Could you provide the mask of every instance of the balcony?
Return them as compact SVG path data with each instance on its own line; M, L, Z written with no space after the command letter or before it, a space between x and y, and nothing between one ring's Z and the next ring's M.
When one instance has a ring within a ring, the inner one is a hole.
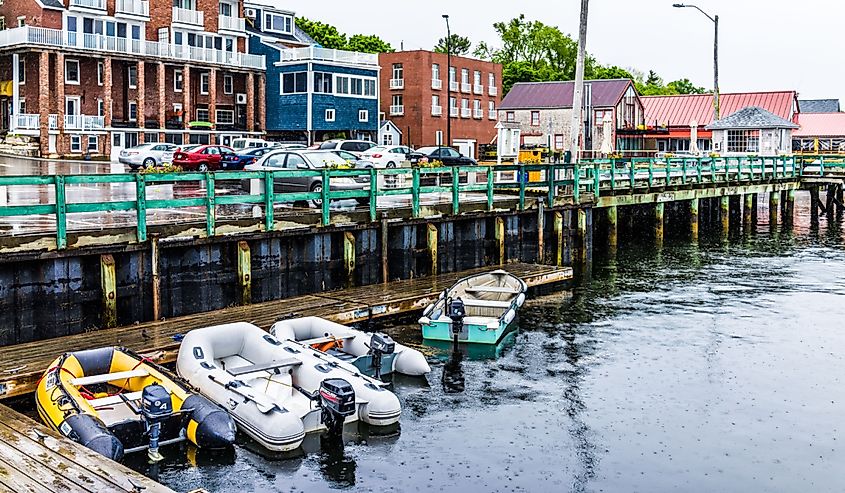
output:
M50 114L48 117L48 128L51 130L57 130L58 128L58 115L56 114Z
M165 59L183 62L202 62L227 66L265 70L265 58L262 56L177 45L152 41L145 41L91 34L86 34L28 26L0 31L0 47L22 47L29 46L40 47L63 48L101 53L115 53Z
M461 117L464 118L470 118L471 116L471 109L469 108L461 108Z
M491 96L496 96L498 91L496 86L489 86L488 89L488 95Z
M374 68L379 68L378 55L341 50L323 48L314 46L309 47L288 49L281 50L280 56L280 60L277 65L291 62L312 61L324 61L354 65L362 65Z
M391 105L390 108L390 115L393 116L399 116L404 115L404 105Z
M454 118L458 117L459 113L459 111L457 107L451 107L450 110L450 117L454 117Z
M15 124L15 128L19 130L38 130L40 127L40 114L25 114L21 113L14 116L14 120Z
M104 117L100 116L76 115L65 115L64 120L64 126L66 130L101 130L105 128Z
M145 0L116 0L115 7L115 17L123 16L142 17L149 19L149 1Z
M438 79L432 79L432 89L436 90L440 90L442 87L442 80Z
M455 81L450 81L449 90L453 92L458 92L459 88L459 83Z
M194 27L197 28L204 28L204 12L195 10L185 9L177 7L172 7L172 22Z
M467 82L462 82L461 85L461 91L464 93L470 93L471 91L471 84Z
M489 110L488 113L488 119L493 120L497 120L497 111L495 110Z
M431 112L432 116L441 116L442 114L442 106L437 105L433 105L432 107L432 111Z
M246 31L245 19L243 18L220 15L218 18L218 31L226 31L233 32L245 35Z
M482 119L483 117L483 110L479 109L474 109L473 112L473 117L476 119Z
M70 0L69 7L72 8L78 8L94 10L102 11L106 11L106 0Z
M482 84L474 84L473 89L474 94L480 95L484 94L484 88Z
M404 87L404 79L390 79L389 86L391 90L396 89L403 89Z

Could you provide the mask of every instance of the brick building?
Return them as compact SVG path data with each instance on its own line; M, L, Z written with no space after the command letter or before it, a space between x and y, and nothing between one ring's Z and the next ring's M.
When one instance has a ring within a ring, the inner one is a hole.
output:
M247 35L243 15L243 0L17 0L0 2L0 90L0 121L10 133L39 137L42 155L70 156L88 154L114 157L122 149L144 142L164 141L172 143L229 143L234 137L264 134L264 57L246 54Z
M451 129L452 142L448 143L470 157L478 156L478 145L491 143L496 136L497 110L501 97L502 65L459 56L452 56L452 70L449 74L447 55L423 50L379 54L379 60L382 70L380 82L381 106L386 115L403 133L403 143L415 147L447 144L447 118L452 118Z

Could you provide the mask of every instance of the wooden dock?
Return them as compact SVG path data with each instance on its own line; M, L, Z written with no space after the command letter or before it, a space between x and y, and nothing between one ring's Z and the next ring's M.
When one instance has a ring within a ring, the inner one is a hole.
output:
M122 465L112 461L72 441L3 405L0 405L0 491L6 492L47 493L60 492L101 493L105 492L124 493L175 493L169 489Z
M457 280L469 274L494 270L495 266L460 272L353 288L303 296L185 316L171 319L103 330L0 348L0 399L34 392L38 380L53 359L65 352L113 345L124 346L146 355L161 364L175 361L179 346L178 336L196 328L228 323L246 321L267 329L281 317L318 316L346 324L421 310L438 297L441 291L450 286ZM572 278L572 268L520 263L506 265L508 271L522 278L531 287L567 281Z

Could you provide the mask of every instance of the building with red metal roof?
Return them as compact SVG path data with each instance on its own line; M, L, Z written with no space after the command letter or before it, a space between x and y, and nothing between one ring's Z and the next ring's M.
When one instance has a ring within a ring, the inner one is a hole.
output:
M845 151L845 113L799 113L797 118L800 129L793 131L793 151L814 153L827 152L840 152Z

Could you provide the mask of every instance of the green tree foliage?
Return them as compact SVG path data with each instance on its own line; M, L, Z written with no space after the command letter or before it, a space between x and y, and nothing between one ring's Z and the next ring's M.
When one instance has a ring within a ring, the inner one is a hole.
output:
M345 34L340 32L335 26L318 21L312 21L303 17L296 18L296 25L312 38L316 42L320 45L325 48L364 52L369 53L377 53L390 52L394 51L391 45L375 35L369 35L357 34L349 37Z
M370 53L386 53L395 51L391 45L375 35L368 35L356 34L349 38L349 42L345 49L351 51Z
M450 49L452 54L457 55L465 55L470 53L471 49L471 41L466 37L461 36L457 34L451 34L450 39L451 43ZM446 37L442 37L438 42L434 49L435 52L440 53L447 53L447 41Z

